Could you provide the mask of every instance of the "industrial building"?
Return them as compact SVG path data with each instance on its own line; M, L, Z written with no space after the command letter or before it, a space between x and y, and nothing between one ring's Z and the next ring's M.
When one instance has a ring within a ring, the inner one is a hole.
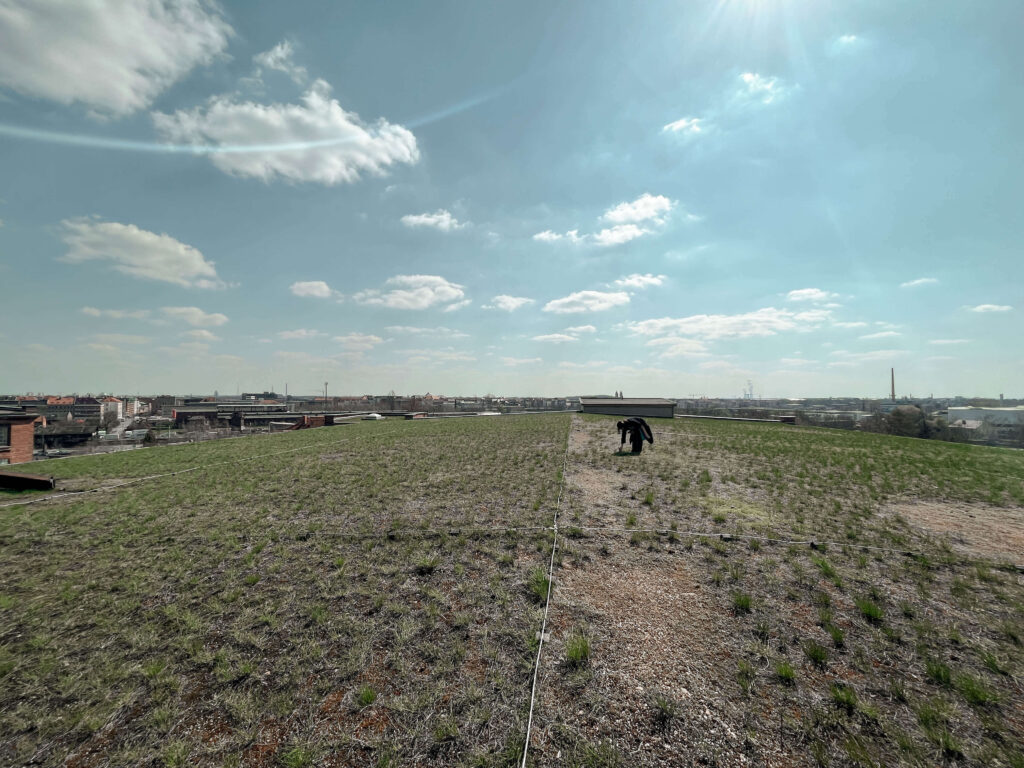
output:
M949 407L947 413L947 420L950 425L959 425L963 422L987 422L999 426L1011 426L1024 425L1024 406L1014 407Z
M624 398L600 397L590 398L582 397L580 403L582 412L603 414L619 416L624 418L634 416L660 418L674 418L675 413L676 401L662 398Z

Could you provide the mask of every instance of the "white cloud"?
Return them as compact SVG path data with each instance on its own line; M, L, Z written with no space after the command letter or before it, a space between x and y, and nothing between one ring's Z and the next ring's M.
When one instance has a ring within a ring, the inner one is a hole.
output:
M443 309L443 312L448 313L454 312L464 308L468 306L472 303L470 299L466 299L449 305Z
M839 37L838 37L836 42L842 45L851 45L856 43L859 39L857 35L851 34L845 34Z
M938 345L952 345L969 343L971 341L968 339L935 339L928 342L929 344Z
M630 241L641 237L648 234L652 231L640 227L635 224L623 224L612 227L603 229L592 237L594 241L598 246L606 247L623 244Z
M1010 311L1014 308L1009 305L982 304L972 307L968 307L969 310L973 312L980 313L1003 312Z
M915 279L900 284L900 288L908 288L917 287L925 285L937 284L939 282L936 278L926 277Z
M832 324L836 327L841 328L861 328L865 327L869 324L864 321L837 321Z
M170 353L177 354L186 353L191 355L200 354L206 354L209 350L209 345L205 343L196 341L188 341L179 343L176 347L162 347L161 350Z
M119 345L140 345L149 343L152 339L146 336L140 335L112 333L113 334L97 334L92 337L95 341L102 344Z
M820 303L831 301L838 298L838 294L826 291L816 288L804 288L806 289L790 290L786 297L788 301Z
M542 358L537 357L533 358L500 357L501 361L507 366L517 366L538 363L542 362Z
M387 280L384 286L390 286L389 290L368 290L355 294L354 299L361 304L383 306L396 309L421 310L440 304L452 302L446 310L451 310L463 304L464 295L463 286L452 283L442 277L434 275L397 275Z
M903 335L900 332L888 330L890 331L882 331L864 335L862 335L858 338L866 340L897 337Z
M635 273L615 280L615 284L620 287L641 289L650 286L661 286L667 277L666 275L655 275L650 273L644 274Z
M483 305L483 309L496 309L511 312L529 304L534 303L534 299L523 297L518 297L507 295L498 295L492 298L491 304Z
M401 217L401 223L409 228L424 227L433 228L444 232L448 232L464 228L467 225L456 220L447 209L440 209L436 212L411 215L405 215Z
M228 322L228 317L220 313L208 313L196 307L162 307L161 312L168 317L173 319L180 320L190 325L197 327L212 326L216 327L224 324Z
M578 340L577 336L561 333L554 333L552 334L545 334L532 337L532 340L537 341L553 343L557 343L574 342Z
M750 312L732 315L695 315L682 318L663 318L627 323L626 327L636 334L648 336L694 336L709 340L725 338L742 338L772 336L780 332L813 330L828 321L831 313L825 309L816 309L799 312L769 307Z
M317 78L302 96L299 104L260 104L249 101L237 101L235 95L214 96L203 106L170 114L153 113L153 121L158 132L166 141L193 144L211 144L221 149L207 154L220 170L233 175L271 181L279 178L296 182L314 182L326 185L356 182L364 174L383 176L394 163L414 164L420 159L416 139L408 129L382 119L367 125L355 113L345 111L336 99L331 98L331 86L325 81Z
M442 326L430 327L404 326L389 326L384 329L389 333L419 335L428 335L434 337L438 337L454 339L461 338L469 338L469 334L456 330Z
M222 340L209 330L203 329L195 329L184 332L182 335L200 342L214 342Z
M565 239L573 243L591 242L600 247L620 245L652 233L666 224L669 214L677 203L664 196L645 193L633 201L620 203L606 210L599 219L612 225L604 228L592 235L579 235L577 230L572 230L563 234L547 230L534 234L532 239L543 242L555 242ZM684 217L688 222L699 221L701 217L685 211Z
M587 324L587 325L572 326L565 329L566 333L574 334L589 333L593 333L597 330L595 326Z
M290 287L291 294L301 297L328 298L335 294L325 281L301 281L293 283Z
M768 77L755 73L748 72L740 75L741 85L736 95L740 99L751 102L756 101L766 105L781 100L789 91L777 77Z
M625 292L607 292L587 290L572 293L565 297L550 301L544 306L543 311L561 314L579 313L590 311L604 311L620 305L628 304L630 300L629 294Z
M649 340L645 346L661 347L661 357L669 358L676 357L699 357L708 354L706 343L697 339L675 336L668 336Z
M781 358L779 362L784 366L795 367L800 367L815 363L813 361L802 358Z
M828 363L828 367L851 367L861 363L878 362L891 360L906 355L905 350L885 349L859 353L853 353L843 350L832 351L830 355L839 359L833 361Z
M82 313L88 316L95 317L103 317L113 319L146 319L150 314L149 310L130 310L102 309L86 306L81 309Z
M406 350L396 350L397 355L407 355L407 361L411 363L426 364L448 362L474 362L477 358L469 353L449 347L441 349L427 351L422 349Z
M669 123L663 126L662 131L674 133L689 137L697 136L705 132L707 126L701 125L704 121L700 118L690 117L685 117Z
M719 359L702 362L698 364L699 370L717 372L726 375L747 376L752 375L753 372L738 366L734 363L726 360Z
M276 336L281 339L286 340L301 340L319 337L324 335L322 332L311 329L296 329L277 332Z
M225 49L233 30L210 3L194 0L165 1L112 0L102 3L73 0L8 0L0 5L0 85L28 96L41 98L64 104L80 103L103 115L122 116L148 106L162 92L197 66L208 64Z
M111 344L97 343L87 343L85 346L93 351L112 355L121 353L119 347Z
M578 228L562 234L549 230L542 231L533 235L531 239L542 242L556 242L564 239L574 244L578 244L586 240L586 236L579 236Z
M165 234L156 234L131 225L80 218L63 221L63 240L69 250L60 260L69 263L82 263L86 261L105 261L111 263L116 270L133 277L172 283L185 287L206 288L222 288L226 285L218 276L213 262L208 262L200 251Z
M654 196L649 193L644 193L634 201L621 203L609 209L603 214L602 219L616 225L644 222L651 222L657 224L663 224L668 214L676 203L663 195Z
M556 242L564 239L574 243L591 242L600 247L620 245L653 233L666 224L670 213L676 205L676 202L664 196L645 193L633 201L623 202L609 208L601 215L600 220L612 225L603 228L595 234L579 235L578 230L572 230L563 234L547 230L534 234L532 239L543 242ZM683 211L683 218L689 222L700 221L702 217Z
M342 336L335 336L334 341L338 342L348 351L356 353L361 353L370 350L377 345L383 342L382 338L378 336L370 334L357 333L353 332Z
M294 50L290 41L284 40L269 50L258 54L253 57L253 62L257 69L255 75L258 79L261 75L263 69L275 70L283 73L290 77L295 83L301 85L307 80L308 74L306 69L293 61Z

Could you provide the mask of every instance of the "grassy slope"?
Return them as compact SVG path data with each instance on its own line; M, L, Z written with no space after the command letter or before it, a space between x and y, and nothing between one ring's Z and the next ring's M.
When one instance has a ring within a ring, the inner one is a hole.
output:
M1024 765L1024 695L1021 688L1024 591L1020 577L1008 563L967 561L945 541L909 524L890 510L890 502L909 499L945 501L984 516L987 504L1015 508L1024 518L1024 452L775 425L681 420L655 423L656 445L639 457L612 455L618 444L612 418L584 417L573 434L559 588L552 622L554 638L545 662L538 762L544 765L766 764L777 765ZM837 542L815 548L743 539L752 536ZM586 664L573 663L581 635L589 639L592 654ZM662 610L661 627L635 614ZM892 548L920 553L914 557L865 547ZM626 531L593 530L614 525Z
M81 488L200 465L205 469L97 494L0 511L0 764L95 765L514 764L521 744L540 606L529 585L532 570L547 563L549 534L506 527L550 524L569 418L542 416L415 423L391 421L32 465ZM1024 453L838 432L729 422L658 422L656 447L639 457L616 457L613 419L576 416L550 645L546 645L533 760L541 765L752 764L1022 765L1022 588L1018 575L996 563L967 563L947 545L887 511L900 498L1021 506L1024 502ZM836 541L822 548L720 539L722 533ZM650 611L647 646L635 637L638 610ZM917 558L864 549L866 545L916 551ZM291 451L238 464L212 465L278 451ZM680 680L689 692L673 699Z
M59 461L29 467L53 473L71 487L88 487L201 465L208 468L98 493L0 511L0 762L87 765L367 764L448 764L480 755L484 764L515 751L521 741L538 608L525 583L529 569L544 561L550 535L543 531L506 531L509 526L549 525L559 482L568 416L376 423ZM288 450L242 463L217 464Z

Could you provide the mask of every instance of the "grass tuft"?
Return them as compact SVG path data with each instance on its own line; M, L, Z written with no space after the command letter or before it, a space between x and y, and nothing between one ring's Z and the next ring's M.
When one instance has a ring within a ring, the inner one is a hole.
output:
M788 686L794 685L796 676L795 671L791 664L785 661L777 663L775 669L777 678L783 685Z
M581 630L576 630L571 633L566 641L566 658L569 665L576 667L582 667L589 663L591 651L589 639Z
M732 602L734 611L738 614L751 613L752 597L748 593L737 592L732 594Z
M369 685L364 684L357 691L355 699L358 709L363 709L373 704L376 700L378 695L376 691Z
M866 598L856 598L854 601L861 614L869 623L878 624L882 622L884 613L882 608L870 599Z
M549 587L549 582L546 570L542 567L538 566L531 570L527 583L528 591L537 602L544 602L547 598Z

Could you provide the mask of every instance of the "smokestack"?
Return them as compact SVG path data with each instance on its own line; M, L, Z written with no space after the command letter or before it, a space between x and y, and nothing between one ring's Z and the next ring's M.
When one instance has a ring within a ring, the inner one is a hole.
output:
M895 392L894 373L894 368L891 368L891 400L894 401L896 400Z

